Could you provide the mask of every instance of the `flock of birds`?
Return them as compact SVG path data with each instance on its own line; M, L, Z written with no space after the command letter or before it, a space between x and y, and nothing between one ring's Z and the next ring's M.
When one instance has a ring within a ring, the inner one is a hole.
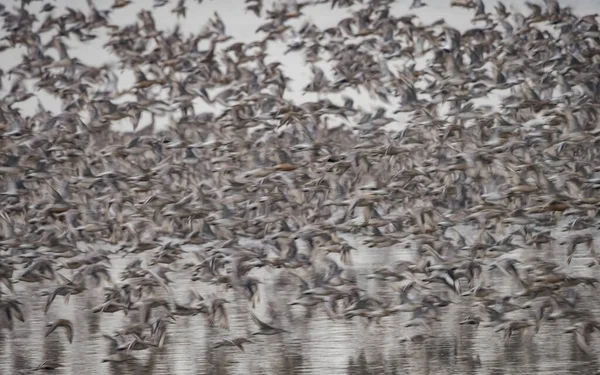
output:
M321 311L332 320L360 320L370 327L393 318L413 332L398 341L415 344L435 339L436 327L451 304L470 306L460 324L497 331L509 346L511 340L534 340L539 330L563 320L583 356L596 356L590 341L600 322L582 297L600 280L573 272L570 261L589 254L591 275L599 265L594 242L600 204L600 104L600 31L595 14L580 17L554 0L539 5L525 1L528 11L509 10L499 1L491 14L480 0L453 0L451 5L474 10L471 27L462 33L442 20L423 25L414 15L392 15L390 0L327 0L279 2L265 10L261 0L246 0L247 11L265 19L252 43L234 42L216 12L201 32L186 37L178 30L157 30L151 10L140 11L135 22L122 28L111 24L111 11L131 5L129 0L116 0L110 9L100 9L90 0L86 11L68 8L61 14L48 2L39 15L28 12L29 0L17 7L0 9L5 34L0 49L23 48L22 61L4 74L10 84L0 102L0 327L11 330L27 318L27 306L19 301L32 284L46 300L44 314L60 303L100 289L105 299L85 314L123 313L133 318L116 332L105 332L109 349L103 361L126 362L138 351L161 349L170 329L181 317L201 315L223 335L212 345L242 350L263 335L287 335L295 326L284 324L274 294L285 289L289 309ZM298 103L284 98L290 81L279 62L269 62L268 45L282 41L288 45L286 53L303 55L313 74L304 92L318 94L317 100ZM67 39L93 40L100 31L109 35L105 48L118 62L89 67L68 54ZM291 27L305 7L326 5L352 13L334 26L323 30L310 22ZM245 299L257 330L249 335L228 336L228 303ZM366 271L353 266L353 258L366 249L410 254L411 258ZM62 113L51 113L40 103L36 114L25 117L17 107L40 91L62 100ZM77 343L78 335L69 319L48 320L46 336L66 333L64 340ZM348 95L349 89L365 93L384 104L371 111L358 107ZM184 302L172 292L174 277L191 281L189 298ZM119 91L117 71L134 70L136 84ZM110 261L122 256L133 260L115 276ZM130 119L134 131L116 132L110 124ZM195 100L224 110L196 113ZM498 105L477 105L477 101L499 93ZM172 12L185 18L186 0L179 0ZM170 117L168 128L155 129L155 118ZM151 117L151 125L139 128L142 115ZM59 364L43 362L38 369L53 369ZM344 99L336 104L330 94L341 94ZM218 287L214 293L204 292L208 284ZM155 8L166 5L168 0L155 0ZM415 0L411 9L427 5ZM407 117L401 125L394 114Z

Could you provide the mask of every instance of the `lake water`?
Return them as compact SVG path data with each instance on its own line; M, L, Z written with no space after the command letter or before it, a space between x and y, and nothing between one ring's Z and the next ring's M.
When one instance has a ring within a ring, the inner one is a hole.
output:
M227 307L230 323L230 331L207 326L204 316L178 317L176 324L169 328L163 348L134 352L136 360L125 363L101 363L107 355L108 345L102 334L111 335L129 322L135 322L135 312L128 317L121 313L92 313L90 309L103 301L103 291L98 289L72 297L67 305L59 295L45 317L43 311L46 298L40 293L53 285L29 287L21 283L16 284L17 294L24 304L25 323L15 322L14 331L0 330L0 374L27 374L43 361L55 361L64 365L52 372L58 374L281 374L566 374L596 374L599 370L597 362L584 357L575 345L571 335L561 333L567 327L566 322L543 322L540 331L530 340L514 338L506 346L501 332L494 332L494 328L459 325L460 321L473 312L471 298L464 297L442 310L441 320L431 327L434 337L424 342L399 342L404 337L419 332L418 328L403 327L410 318L410 313L401 313L381 319L381 323L368 325L361 318L331 320L321 306L309 314L304 307L287 305L298 295L297 281L281 270L251 271L262 280L257 312L271 302L280 315L281 325L291 332L272 336L258 336L255 343L245 345L245 352L227 347L211 349L215 342L221 339L248 335L257 328L248 315L249 304L243 296L197 281L191 284L189 271L180 270L184 259L170 266L175 272L169 274L177 299L183 302L190 286L204 296L215 292L231 302ZM390 298L392 291L387 284L364 277L375 269L398 259L412 259L412 251L402 247L373 249L362 247L360 239L348 240L359 249L353 257L353 268L359 276L357 284L372 294ZM60 318L72 319L75 331L73 344L69 344L61 329L44 339L44 325L48 322ZM580 250L567 269L569 273L586 276L597 275L597 271L586 266L588 260ZM532 249L515 254L522 259L541 254L566 266L564 251L557 246L553 249L536 255ZM596 290L581 289L583 306L598 314L598 298ZM509 293L517 291L502 274L493 274L492 285ZM118 273L132 258L113 258L113 280L118 280ZM507 314L515 318L528 316L523 310ZM553 232L555 238L560 238L561 232Z

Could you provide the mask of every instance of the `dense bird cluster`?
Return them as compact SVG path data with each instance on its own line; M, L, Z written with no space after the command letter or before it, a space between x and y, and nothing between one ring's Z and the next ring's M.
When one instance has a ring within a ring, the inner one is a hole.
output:
M100 9L90 0L86 10L68 8L60 15L49 2L38 15L28 11L29 0L12 10L2 6L4 36L0 49L23 48L22 61L4 74L7 93L0 101L0 305L2 328L10 329L26 319L26 307L20 302L23 284L36 284L46 299L45 313L55 308L57 296L67 299L102 289L106 299L86 314L126 313L137 319L105 337L110 344L106 361L128 361L134 351L162 348L170 326L183 316L204 315L208 324L224 334L228 327L227 302L246 299L258 335L289 334L295 326L283 323L266 285L265 275L283 288L300 290L297 298L287 300L293 309L317 309L333 319L360 319L371 325L394 316L413 332L399 341L435 340L435 327L450 306L459 302L473 311L460 322L503 333L507 344L517 336L532 339L541 327L565 320L581 352L594 356L589 339L600 323L580 301L581 294L599 282L595 277L579 275L569 268L573 258L590 253L590 273L598 266L594 241L600 197L599 149L600 33L595 15L580 16L553 0L538 5L528 2L525 14L497 3L494 13L488 13L482 0L453 0L452 5L473 9L472 27L462 33L442 20L423 25L414 15L393 15L391 0L279 2L264 10L262 1L246 0L248 13L265 18L253 43L234 42L217 13L199 33L186 37L178 30L157 30L152 11L142 10L132 24L122 27L110 23L113 9L130 6L131 0L116 0L112 8ZM322 99L300 103L285 99L289 80L279 62L269 62L268 46L282 41L287 44L286 53L303 55L313 74L304 90ZM66 39L93 40L100 31L109 35L105 48L118 62L89 67L69 54ZM303 7L348 8L351 15L325 30L308 21L295 28L289 21L303 16ZM366 248L408 252L411 258L366 271L353 266L353 258ZM62 113L51 113L41 104L33 116L22 116L17 104L35 97L37 90L61 99ZM357 106L347 93L353 89L366 93L383 105L370 112ZM46 336L63 329L69 342L79 340L70 320L48 321ZM172 293L174 275L191 281L190 298L184 303ZM213 346L245 348L252 336L221 337ZM131 87L119 90L117 71L134 70L137 82ZM110 260L121 256L133 259L115 278ZM110 125L130 119L133 132L114 132ZM193 102L199 100L221 110L198 113ZM187 2L180 0L172 10L179 17L186 17ZM156 118L170 117L168 128L155 129ZM217 293L204 293L207 284L222 286ZM498 105L477 104L495 94ZM153 120L148 127L138 128L143 115ZM365 286L375 282L383 292L375 294ZM344 99L337 104L330 94L341 94ZM556 231L564 232L564 240L554 240ZM155 8L170 3L156 0ZM415 0L413 8L427 5Z

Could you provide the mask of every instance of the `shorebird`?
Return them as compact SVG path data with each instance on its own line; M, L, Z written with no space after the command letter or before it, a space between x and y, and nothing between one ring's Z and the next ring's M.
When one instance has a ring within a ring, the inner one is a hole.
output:
M58 319L57 321L51 322L46 325L47 329L45 335L46 337L56 330L56 329L60 327L64 328L68 339L69 343L73 343L73 325L71 321L66 319Z
M130 320L113 330L106 362L131 360L131 351L162 350L173 325L206 323L217 347L234 346L243 351L247 338L224 339L231 311L248 310L258 329L253 336L296 331L294 313L307 312L305 319L324 311L331 320L360 318L368 329L393 316L405 329L426 328L427 332L409 332L400 340L408 345L429 339L456 304L465 307L465 319L455 320L457 329L497 330L508 341L515 331L539 335L548 321L579 320L569 330L582 351L590 352L589 337L595 326L593 314L577 301L589 299L598 280L572 266L578 245L587 245L590 268L598 264L594 246L600 186L598 113L600 93L600 36L596 14L582 14L553 0L526 4L525 14L498 1L491 15L481 0L452 0L448 4L470 13L471 25L452 25L452 19L425 22L416 14L397 16L390 2L342 0L266 2L247 0L244 8L262 21L248 42L234 39L224 13L208 12L207 21L188 34L181 25L166 31L156 19L168 1L155 0L153 10L140 10L127 26L113 22L116 13L134 9L131 0L118 0L103 9L90 0L84 9L23 1L19 8L0 7L4 33L0 53L19 51L17 64L0 71L0 306L0 326L18 330L25 319L36 325L34 306L22 306L31 288L42 288L48 315L57 296L83 298L105 294L91 309L91 318L122 311ZM325 29L307 19L307 9L324 5L349 11ZM74 45L101 39L108 62L88 64ZM215 292L207 299L194 292L183 304L178 295L182 281ZM179 18L195 13L199 2L176 1L166 11ZM64 327L70 343L74 339L72 323L62 318L45 326L47 334ZM303 62L310 73L306 82L285 64L287 58ZM278 62L271 45L285 44L286 58ZM561 248L566 254L566 265L551 261ZM284 311L294 318L278 323L276 311ZM50 111L42 96L51 96L58 106ZM496 106L481 103L490 96L499 97ZM389 256L381 264L368 251ZM130 84L118 77L129 72L135 78ZM265 321L254 315L267 305ZM371 104L354 95L358 92L371 98ZM414 0L410 10L428 5ZM367 258L375 264L357 264Z

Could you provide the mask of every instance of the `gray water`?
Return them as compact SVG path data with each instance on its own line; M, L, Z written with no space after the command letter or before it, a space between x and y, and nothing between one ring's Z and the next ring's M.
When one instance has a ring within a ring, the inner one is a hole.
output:
M44 361L54 361L64 366L52 371L57 374L364 374L593 374L600 370L595 359L585 358L576 346L571 335L562 333L569 322L543 322L540 330L530 340L518 337L505 344L501 332L494 332L494 328L458 325L470 313L473 300L469 297L451 297L456 303L442 309L441 320L431 327L434 337L423 343L413 342L399 343L402 337L418 332L418 328L405 328L404 324L411 318L408 312L383 318L378 326L355 317L351 320L329 318L321 306L309 313L305 307L287 305L298 296L297 280L276 269L255 270L250 273L262 279L258 312L270 301L281 316L282 326L291 332L258 338L254 344L247 344L244 352L228 347L211 349L215 342L222 339L249 335L256 327L248 315L249 302L236 292L200 282L190 282L190 272L181 270L184 259L171 264L174 294L183 302L189 287L206 296L214 292L231 302L227 307L230 323L230 331L208 327L203 316L178 317L176 324L169 327L165 344L162 348L134 352L136 360L121 364L101 363L107 355L108 345L102 334L111 335L127 323L136 321L135 312L126 317L121 311L114 314L90 312L92 307L102 302L103 294L101 287L72 297L67 305L59 296L45 317L43 311L46 298L39 294L54 284L32 286L16 283L16 293L24 304L25 324L16 320L13 332L6 329L0 330L0 374L27 374ZM359 275L359 285L372 294L390 298L392 292L388 285L363 277L376 268L399 259L412 259L413 250L397 246L393 248L361 248L354 254L352 267ZM580 250L568 267L563 250L556 244L553 249L523 250L516 256L523 260L536 255L564 264L568 273L585 276L597 275L597 270L586 266L589 260ZM72 319L75 331L73 344L69 344L61 329L44 338L45 323L58 318ZM581 289L583 306L598 314L598 298L595 290ZM491 285L510 294L519 290L500 274L494 274ZM118 271L134 258L112 258L114 281L118 280ZM528 317L524 310L507 314L512 317ZM353 245L360 248L360 239L354 239ZM552 235L560 239L561 232L555 231Z

